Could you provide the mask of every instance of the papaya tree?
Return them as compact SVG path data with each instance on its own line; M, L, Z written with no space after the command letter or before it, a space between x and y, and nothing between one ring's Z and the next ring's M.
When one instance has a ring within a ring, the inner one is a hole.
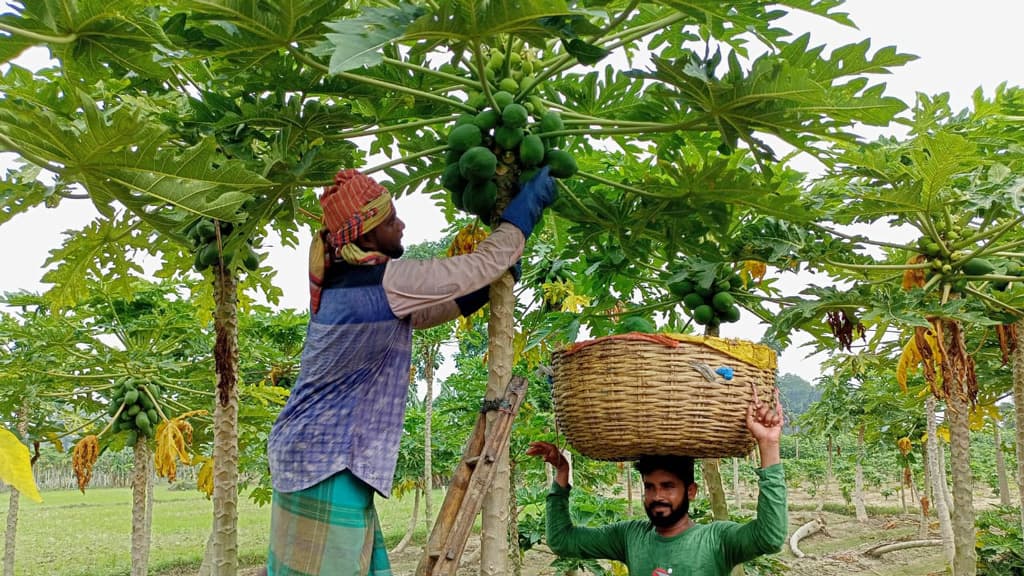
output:
M1022 314L1020 263L1020 225L1018 172L1021 160L1018 135L1009 119L1020 106L1021 90L1000 86L990 98L976 90L970 110L951 111L946 93L932 97L920 95L907 124L911 133L905 138L883 138L867 146L846 148L836 159L831 172L806 193L807 201L823 207L818 241L804 244L803 257L813 269L831 274L839 281L833 286L807 288L804 301L785 308L774 326L777 335L797 326L849 349L857 339L869 351L887 350L899 383L905 387L908 375L920 369L932 395L945 403L951 439L955 556L951 567L956 574L975 574L974 510L971 490L969 415L980 394L974 350L985 343L983 333L1012 322ZM891 233L861 232L857 226L893 227Z
M55 338L54 331L33 333L34 343L55 357L35 369L42 375L64 383L62 391L51 389L43 394L62 399L72 412L87 421L71 455L79 487L84 492L90 480L93 466L101 451L131 449L134 454L132 509L131 574L146 574L149 556L154 462L158 474L173 481L179 461L190 465L189 447L193 429L187 418L198 413L180 409L180 395L171 390L165 393L160 383L196 369L196 343L201 342L190 302L174 297L175 290L168 286L137 285L134 293L127 296L104 291L102 284L86 280L89 298L60 314L61 338ZM48 310L45 299L36 298L36 308L44 314ZM27 305L27 297L18 300Z

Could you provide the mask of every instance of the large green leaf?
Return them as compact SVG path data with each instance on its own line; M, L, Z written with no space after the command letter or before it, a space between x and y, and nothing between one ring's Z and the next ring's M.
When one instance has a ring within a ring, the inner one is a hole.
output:
M422 17L407 28L405 36L406 40L426 40L456 44L461 42L480 41L501 33L543 35L548 31L539 19L570 15L574 13L563 0L503 0L484 2L477 0L441 0L436 10Z
M296 44L310 45L321 39L326 30L323 23L330 19L353 14L344 4L328 0L289 0L270 2L251 0L185 0L180 4L190 15L195 27L192 33L202 37L193 39L196 50L193 56L206 52L217 55L216 63L234 63L233 76L256 71L268 60L273 60Z
M312 52L318 55L330 55L330 70L332 74L357 68L378 65L383 59L383 48L404 34L408 25L424 14L425 10L421 7L407 4L401 4L392 8L367 8L355 18L326 23L326 26L335 32L327 34L325 43Z
M17 152L29 160L38 159L43 167L57 172L65 184L77 182L84 186L99 210L109 216L113 210L112 201L117 200L161 230L170 231L177 224L160 213L172 208L223 220L240 220L239 207L253 191L269 185L264 178L247 170L241 163L225 159L217 153L215 141L207 140L189 149L178 149L164 129L147 121L136 111L119 108L104 110L89 96L79 93L83 117L73 123L65 121L49 110L40 110L0 108L0 135L7 150Z

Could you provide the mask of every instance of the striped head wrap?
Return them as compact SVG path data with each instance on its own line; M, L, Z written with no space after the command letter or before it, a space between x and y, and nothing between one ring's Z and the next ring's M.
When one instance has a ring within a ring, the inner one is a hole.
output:
M387 261L387 256L378 252L364 252L354 241L389 218L394 212L392 198L385 187L355 169L343 169L336 174L333 185L327 186L319 199L323 211L322 228L314 238L310 250L309 271L312 312L318 311L324 277L333 260L340 259L352 264L377 264Z

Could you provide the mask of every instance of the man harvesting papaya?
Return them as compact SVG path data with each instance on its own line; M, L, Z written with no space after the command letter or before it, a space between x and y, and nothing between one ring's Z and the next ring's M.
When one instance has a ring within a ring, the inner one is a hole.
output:
M472 254L430 261L403 261L403 227L387 189L357 170L342 170L320 198L324 228L314 239L310 253L311 313L298 379L269 436L268 451L273 487L268 575L272 576L328 574L350 576L391 575L373 500L375 492L388 498L396 465L408 391L413 329L430 327L473 312L487 303L488 286L519 260L527 239L554 196L554 184L546 168L525 184L502 213L500 222Z
M718 521L703 525L695 524L689 516L689 502L696 496L697 486L694 482L694 459L686 456L650 456L641 458L636 464L644 485L644 505L649 521L624 521L597 528L575 527L569 516L569 464L556 446L546 442L534 442L527 451L528 455L537 456L556 467L556 476L546 503L546 540L552 551L561 556L610 559L624 562L633 576L726 576L732 567L761 555L779 551L787 536L788 522L784 475L780 459L779 444L784 419L776 388L775 409L759 401L756 390L747 412L747 427L757 443L760 452L759 491L756 519L743 525L729 521Z

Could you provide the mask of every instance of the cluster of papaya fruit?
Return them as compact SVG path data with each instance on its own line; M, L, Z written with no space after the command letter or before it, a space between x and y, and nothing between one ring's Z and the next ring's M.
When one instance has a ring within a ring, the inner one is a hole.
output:
M160 401L162 391L159 385L153 382L144 382L133 379L125 379L114 388L107 412L108 416L116 417L111 426L111 432L128 431L128 438L125 445L131 446L135 444L140 434L147 437L153 437L156 426L159 421L159 413L157 407Z
M1019 262L1011 259L992 259L977 257L964 259L965 255L962 251L956 250L952 252L944 251L939 243L926 236L918 239L917 245L920 252L930 265L925 278L930 278L938 274L951 281L953 290L963 292L967 285L969 277L974 277L994 275L998 276L1024 278L1024 269ZM957 248L960 235L954 231L948 231L944 239L948 247ZM995 280L990 283L992 290L1005 291L1013 280Z
M735 301L733 292L742 288L743 282L739 274L725 268L719 274L708 281L704 281L678 274L669 281L667 286L672 294L680 299L687 311L698 325L715 327L723 323L738 322L741 312Z
M194 268L197 272L201 272L213 265L221 262L220 247L228 245L228 238L233 230L233 225L229 222L212 220L207 218L196 218L184 231L186 236L192 243L195 251L194 262ZM250 242L246 242L238 251L241 263L246 270L253 271L258 270L260 263L259 256L253 248ZM222 257L222 262L225 267L229 266L234 260L237 252L225 250ZM220 239L218 243L218 227L220 234Z
M542 100L521 90L516 76L523 78L523 67L533 64L514 51L508 63L500 50L492 50L487 68L489 83L495 84L494 91L469 93L466 103L478 111L460 115L447 135L448 151L445 160L446 166L441 178L441 185L450 192L452 203L459 209L479 217L488 224L494 209L498 190L496 176L512 170L520 183L529 181L542 166L549 166L551 177L568 178L577 172L575 157L557 147L563 145L561 136L546 136L564 129L563 119L557 111L547 109Z

